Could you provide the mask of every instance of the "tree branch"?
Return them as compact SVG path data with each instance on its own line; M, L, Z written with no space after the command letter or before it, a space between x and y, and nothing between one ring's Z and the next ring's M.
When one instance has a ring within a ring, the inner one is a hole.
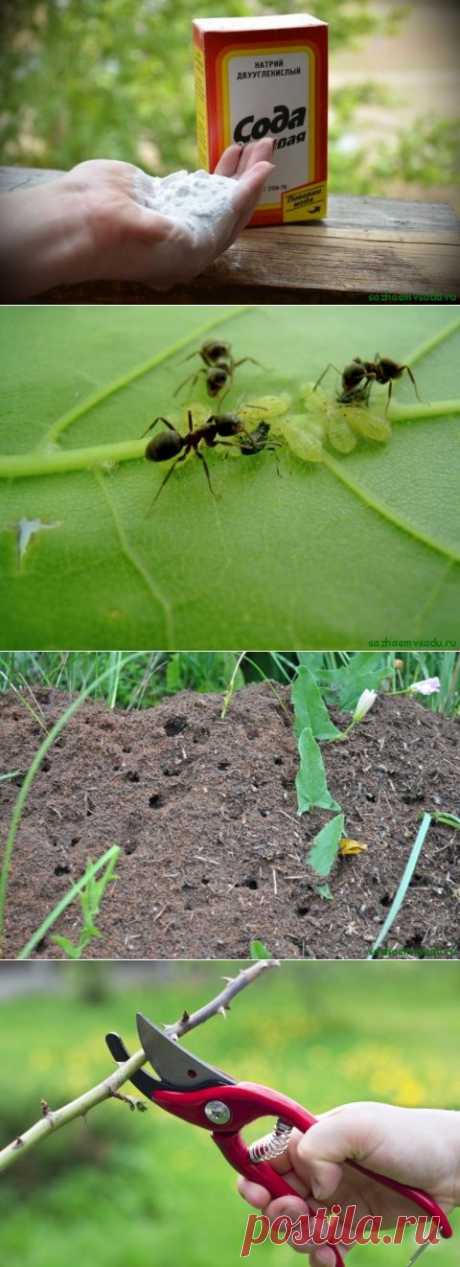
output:
M119 1065L112 1074L94 1087L69 1103L56 1110L50 1109L48 1102L42 1098L42 1116L35 1124L0 1151L0 1171L5 1170L48 1135L60 1129L76 1118L86 1115L92 1108L110 1098L123 1098L118 1095L119 1089L148 1060L143 1050L139 1049L125 1062ZM277 960L262 960L239 972L236 978L228 979L226 986L215 998L192 1014L185 1011L177 1022L164 1028L169 1038L178 1038L218 1014L226 1016L233 998L254 981L266 970L279 966Z

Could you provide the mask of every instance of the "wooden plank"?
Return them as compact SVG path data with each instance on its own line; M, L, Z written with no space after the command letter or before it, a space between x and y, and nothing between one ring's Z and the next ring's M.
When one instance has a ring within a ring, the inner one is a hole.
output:
M376 295L386 302L391 294L399 301L454 302L460 293L460 238L458 218L448 205L343 195L330 197L328 218L320 223L251 229L243 232L235 244L193 283L162 294L140 284L101 282L57 289L40 298L47 302L162 303L221 302L373 302ZM57 177L60 173L24 168L0 168L0 190L28 187Z
M442 244L393 241L367 242L359 237L330 242L327 238L309 238L299 235L294 248L293 241L267 242L266 235L271 230L262 230L255 241L252 231L248 231L194 283L194 289L206 292L212 288L222 293L238 279L244 279L244 291L256 286L272 292L274 298L283 290L299 290L308 298L312 291L319 291L326 296L348 297L357 292L364 301L372 294L386 294L426 296L427 300L441 293L448 299L456 296L460 287L460 247Z

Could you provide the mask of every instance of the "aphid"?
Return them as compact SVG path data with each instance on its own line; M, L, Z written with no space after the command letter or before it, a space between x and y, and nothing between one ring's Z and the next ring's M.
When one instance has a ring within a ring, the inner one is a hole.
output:
M241 452L246 455L251 455L265 448L275 448L275 443L267 444L269 425L260 423L254 432L250 433L239 418L233 414L221 415L212 415L200 426L194 429L192 413L187 410L188 432L183 436L169 420L162 416L156 417L143 434L153 429L158 422L163 422L167 430L159 433L149 441L145 451L145 456L149 461L158 462L175 459L163 480L153 500L154 505L177 464L184 461L189 452L194 452L203 465L210 493L214 496L209 470L204 454L199 449L200 443L212 448L219 445L231 448L235 447L227 437L233 436L242 438L238 442Z
M346 420L349 426L357 436L381 443L386 443L390 440L392 433L391 423L385 414L379 414L370 409L365 409L359 404L355 407L351 404L342 410L346 416Z
M353 451L357 443L357 439L343 412L337 410L328 417L326 428L327 438L334 449L342 453L348 453Z
M385 444L391 437L391 424L385 416L370 408L363 408L359 387L345 405L342 401L332 400L324 395L323 391L308 383L302 387L302 396L307 410L303 425L310 430L314 427L319 438L329 441L333 448L344 454L352 452L356 445L356 437L363 437Z
M288 411L291 404L291 397L287 393L283 393L275 396L260 396L256 398L251 398L244 403L238 404L238 414L244 422L250 413L255 421L260 421L270 419L273 431L277 425L278 419L282 418ZM253 416L258 414L258 418Z
M420 399L415 379L411 369L407 364L399 364L387 357L382 358L376 352L374 361L363 361L358 355L345 367L341 375L341 390L337 395L337 402L345 405L361 403L368 404L370 391L373 381L384 385L388 384L388 392L385 413L387 413L392 394L393 381L401 377L403 373L407 372L413 384L417 399ZM339 375L340 372L333 363L329 363L315 384L313 390L316 390L328 370L333 367Z
M196 351L186 358L187 360L196 355L200 356L204 363L195 373L188 376L175 391L174 396L188 383L193 387L200 376L204 376L208 395L213 399L225 389L229 390L233 382L234 372L237 367L248 361L257 365L261 364L251 357L245 357L235 362L233 357L230 344L209 341Z
M279 429L290 450L301 460L309 462L321 462L323 458L323 447L322 442L324 431L322 424L316 419L307 417L303 414L289 415L280 424Z

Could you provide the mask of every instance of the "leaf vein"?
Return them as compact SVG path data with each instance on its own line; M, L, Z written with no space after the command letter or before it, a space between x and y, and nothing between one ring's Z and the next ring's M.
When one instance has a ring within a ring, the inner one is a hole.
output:
M453 563L460 563L460 556L454 550L442 544L416 528L403 516L393 511L385 503L369 493L359 485L359 483L344 472L342 466L328 454L323 454L323 463L337 479L365 505L376 514L382 517L393 526Z
M129 543L119 517L105 479L100 472L94 471L94 477L106 501L112 516L123 555L140 577L147 589L150 596L163 612L166 635L165 645L161 650L169 650L173 648L175 636L173 615L171 605Z

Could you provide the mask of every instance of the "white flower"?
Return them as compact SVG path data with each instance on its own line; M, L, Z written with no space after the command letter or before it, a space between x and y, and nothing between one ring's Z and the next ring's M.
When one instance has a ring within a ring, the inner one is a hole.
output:
M353 716L353 721L355 722L359 721L363 718L373 705L377 697L377 691L365 689L362 693L357 703Z
M411 685L408 689L408 693L420 693L423 695L430 695L439 691L440 689L440 681L438 677L433 677L422 680Z

